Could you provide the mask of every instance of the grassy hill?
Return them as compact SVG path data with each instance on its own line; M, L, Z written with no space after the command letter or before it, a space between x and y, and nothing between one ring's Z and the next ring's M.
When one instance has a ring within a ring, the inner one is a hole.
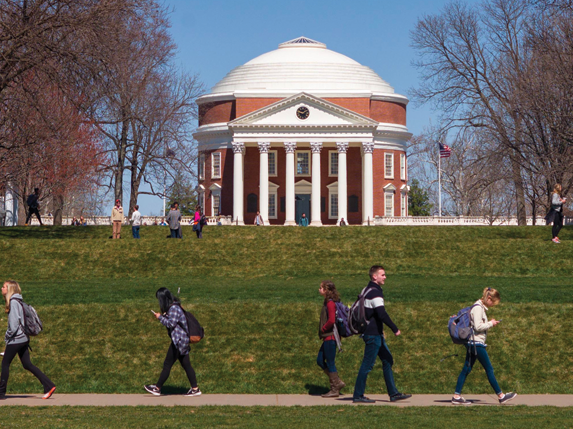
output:
M499 288L503 303L489 314L504 321L488 335L489 352L502 388L527 393L573 393L571 342L566 333L573 329L572 276L573 228L563 228L561 245L552 244L549 227L393 227L303 228L207 227L202 240L197 240L189 227L184 229L184 240L170 240L166 227L142 227L140 241L133 240L125 228L123 240L110 240L110 227L0 228L0 279L13 278L22 284L25 299L38 308L47 330L33 341L33 360L58 383L59 392L140 392L143 384L155 382L169 342L164 328L154 320L148 309L158 309L154 294L157 287L181 288L181 298L206 327L206 340L193 347L191 360L196 369L201 389L210 393L321 393L327 381L314 362L320 343L316 334L321 299L317 291L321 279L333 279L348 304L366 283L368 267L381 262L389 273L385 291L388 311L404 335L387 339L394 356L397 387L411 393L451 393L463 360L463 348L451 344L446 328L448 316L479 297L484 286ZM342 377L352 386L362 357L362 341L355 337L344 340L346 350L336 360ZM9 387L12 392L38 391L37 381L14 364ZM475 370L466 383L466 392L491 393L482 370ZM175 368L166 387L177 393L187 388L181 369ZM385 390L379 363L369 378L367 393ZM0 330L5 328L6 316L0 316Z

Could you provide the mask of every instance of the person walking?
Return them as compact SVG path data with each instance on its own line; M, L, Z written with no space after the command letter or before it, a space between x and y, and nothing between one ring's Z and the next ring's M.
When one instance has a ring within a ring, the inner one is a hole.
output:
M119 199L117 199L111 213L112 227L112 239L121 239L121 228L124 218L123 207L122 209L121 203Z
M562 188L560 184L555 184L553 191L551 195L551 208L545 218L547 226L548 225L553 222L552 233L552 241L555 243L561 243L558 235L563 225L563 205L567 199L562 197Z
M302 213L301 217L299 221L299 226L306 227L309 225L308 218L307 218L305 213Z
M259 226L264 226L264 221L261 215L260 216L260 211L257 211L257 213L254 221L254 225Z
M486 339L488 330L500 323L500 320L493 319L489 321L486 313L488 309L499 304L500 300L500 293L495 289L487 287L483 291L482 298L475 302L470 311L471 325L473 329L473 334L472 339L468 342L465 362L456 384L455 392L452 399L452 404L457 405L471 405L471 401L465 400L461 395L462 390L466 379L473 367L477 359L484 368L490 384L498 397L499 403L503 404L515 398L517 394L513 392L504 394L499 386L495 377L493 368L486 349Z
M28 225L31 219L32 215L35 214L41 226L43 226L39 210L39 197L40 195L39 188L35 188L33 194L29 195L26 202L29 208L28 216L27 216L25 224Z
M383 373L388 394L392 402L410 398L412 395L400 393L396 387L392 370L393 358L386 343L383 332L384 323L391 329L395 336L400 336L401 332L391 319L386 311L383 292L381 286L385 284L386 274L382 265L375 265L370 268L369 274L371 279L366 288L366 293L364 302L365 316L369 323L362 337L365 344L364 357L356 380L353 398L354 403L374 403L375 401L364 396L368 374L373 369L377 355L383 363Z
M134 239L140 239L141 214L139 211L139 206L135 204L134 209L134 210L131 217L132 227L132 234Z
M191 388L184 396L200 396L202 393L198 387L195 372L191 365L189 356L190 348L189 342L190 338L185 315L182 309L178 298L173 295L168 289L163 287L157 290L156 294L159 304L160 312L153 312L157 320L167 328L171 341L158 382L154 385L144 385L145 390L152 394L157 396L161 395L161 389L168 378L172 367L175 362L179 361L185 371L191 386Z
M171 238L179 238L179 232L181 217L180 211L178 209L178 203L174 202L172 205L170 210L166 218L166 221L170 228Z
M2 359L0 381L0 399L5 399L9 377L9 370L13 359L18 355L22 364L25 369L33 374L42 384L44 391L42 399L46 399L50 398L56 389L55 384L38 368L31 363L29 348L29 339L26 335L23 329L24 317L21 289L18 283L14 281L6 281L2 287L2 294L5 299L5 310L8 315L8 326L5 337L6 348Z
M194 214L193 225L193 229L196 233L198 239L202 239L202 228L203 226L201 222L202 216L201 211L201 207L196 205L196 209Z
M339 397L340 391L346 385L339 377L335 363L337 342L334 333L336 317L336 302L340 302L339 294L333 282L329 281L322 281L319 290L320 295L324 297L323 305L320 316L319 332L319 336L323 341L317 357L317 363L329 378L330 386L330 391L320 396L327 398L334 398Z

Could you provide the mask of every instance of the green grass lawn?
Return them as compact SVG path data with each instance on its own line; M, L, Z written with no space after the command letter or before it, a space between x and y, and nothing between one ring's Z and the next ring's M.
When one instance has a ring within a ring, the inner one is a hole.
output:
M489 353L502 389L526 393L573 393L573 356L569 333L573 328L573 278L571 265L573 229L564 227L561 247L551 242L548 227L528 227L260 228L207 227L202 241L192 237L190 228L184 230L185 240L166 240L167 227L143 227L141 240L109 240L109 227L0 228L0 279L14 278L22 284L25 299L36 307L45 323L46 331L32 341L33 361L56 381L58 392L141 392L143 384L156 382L169 341L164 327L154 320L149 310L157 310L156 289L164 285L175 292L180 286L182 299L206 327L206 340L193 347L191 357L201 389L207 393L323 393L327 382L315 361L320 342L316 334L321 301L317 291L321 279L334 279L346 303L350 303L367 283L367 270L373 263L384 263L388 276L385 292L388 311L404 335L387 339L396 362L394 367L398 388L410 393L451 393L464 358L462 346L453 346L446 331L447 317L479 297L484 286L499 288L503 304L491 310L490 316L504 321L488 335ZM342 378L352 386L362 358L363 342L355 337L344 340L345 350L336 360ZM41 386L16 363L12 367L9 392L40 392ZM464 393L491 393L484 372L478 365L467 381ZM188 387L182 369L175 367L165 389L168 393L184 392ZM367 393L382 393L385 387L379 362L368 380ZM6 315L0 316L0 330L5 329Z
M496 428L506 429L570 428L573 415L573 408L533 407L475 407L456 409L439 407L421 408L369 407L329 407L199 407L107 407L3 407L2 428L20 428L24 426L38 428L141 428L145 427L160 428L282 428L286 427L315 429L336 427L357 428L391 427L395 429L426 428L442 429L447 427Z

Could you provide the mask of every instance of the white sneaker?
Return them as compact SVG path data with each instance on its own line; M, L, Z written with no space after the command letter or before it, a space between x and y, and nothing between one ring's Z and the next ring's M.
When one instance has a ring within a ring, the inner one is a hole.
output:
M185 395L186 396L200 396L202 393L199 389L198 387L194 389L193 388L188 391Z
M0 356L4 356L5 353L4 352L0 352Z

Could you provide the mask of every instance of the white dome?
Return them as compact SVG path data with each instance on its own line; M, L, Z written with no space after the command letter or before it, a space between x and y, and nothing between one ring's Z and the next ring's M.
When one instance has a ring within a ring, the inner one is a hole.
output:
M211 94L228 93L238 91L248 91L276 93L297 93L301 92L318 93L338 93L355 91L390 94L394 94L394 89L371 69L358 63L349 57L327 49L325 44L303 37L280 44L278 49L261 55L229 72L223 79L212 88Z

